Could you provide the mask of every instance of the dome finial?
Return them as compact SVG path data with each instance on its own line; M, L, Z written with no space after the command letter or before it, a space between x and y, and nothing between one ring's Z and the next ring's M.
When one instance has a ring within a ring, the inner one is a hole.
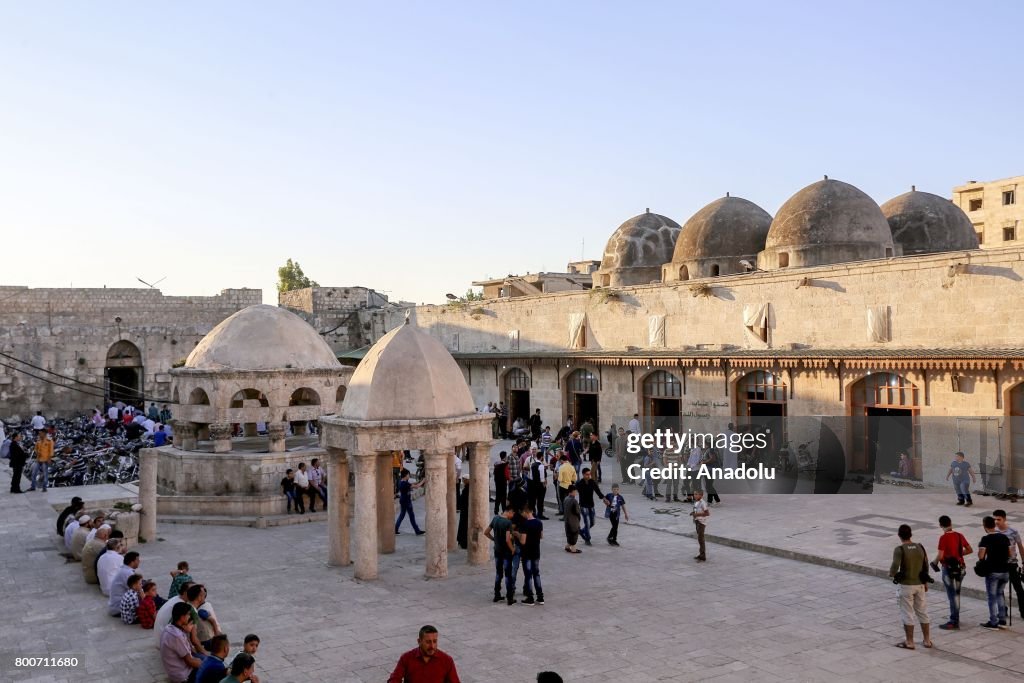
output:
M916 185L912 185L911 187L911 191L916 191Z
M410 323L410 319L411 309L406 309L405 314L404 324L407 325Z
M726 198L730 197L730 192L727 191L725 197L726 195Z
M650 212L650 208L648 207L649 208L645 208L645 213L649 214Z
M829 179L827 174L825 175L824 176L824 180L828 180Z

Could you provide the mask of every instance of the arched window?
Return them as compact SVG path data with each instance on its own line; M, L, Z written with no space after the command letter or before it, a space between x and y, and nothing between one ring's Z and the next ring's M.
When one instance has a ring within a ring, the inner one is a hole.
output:
M657 371L648 375L643 382L643 392L645 397L656 398L680 398L682 395L682 386L681 382L674 374L664 371Z
M685 281L689 279L688 267L684 265L679 268L679 281Z

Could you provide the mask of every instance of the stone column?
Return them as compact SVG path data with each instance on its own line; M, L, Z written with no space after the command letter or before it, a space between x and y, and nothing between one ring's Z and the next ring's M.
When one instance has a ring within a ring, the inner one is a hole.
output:
M369 580L376 579L378 575L378 526L377 521L376 454L357 454L353 456L355 468L355 532L354 536L355 556L355 575L357 579Z
M468 560L470 564L481 565L489 563L490 557L490 544L483 533L489 524L489 516L490 506L489 502L490 454L491 442L477 442L470 445L470 481L468 533Z
M139 502L142 506L139 535L141 541L153 543L156 539L157 496L158 464L158 450L149 448L144 448L139 451Z
M226 453L231 452L232 448L231 436L232 430L232 425L228 423L214 423L209 425L210 433L214 448L214 453Z
M428 578L445 578L448 574L448 489L448 476L450 456L446 451L425 453L425 457L426 520L426 568L425 573Z
M391 453L383 452L376 455L377 517L379 552L389 554L395 551L396 542L394 528L395 518L395 506L393 480L391 469Z
M448 535L447 546L449 551L453 550L457 548L457 537L458 521L456 511L457 504L456 485L456 475L454 457L454 453L448 451L445 456L447 465L447 529Z
M174 420L173 425L174 444L180 449L187 451L195 451L197 448L197 440L198 426L196 423L180 420Z
M350 517L349 474L348 456L343 449L328 448L327 467L328 509L328 519L329 545L328 564L332 566L346 566L350 564L350 533L349 529Z
M286 448L286 439L285 437L287 424L284 422L270 422L267 426L268 432L269 452L285 452Z

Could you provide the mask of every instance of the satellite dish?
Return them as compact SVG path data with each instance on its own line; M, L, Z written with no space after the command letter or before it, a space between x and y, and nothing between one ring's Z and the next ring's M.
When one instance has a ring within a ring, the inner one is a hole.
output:
M448 300L458 300L458 297L453 294L449 293L445 295Z

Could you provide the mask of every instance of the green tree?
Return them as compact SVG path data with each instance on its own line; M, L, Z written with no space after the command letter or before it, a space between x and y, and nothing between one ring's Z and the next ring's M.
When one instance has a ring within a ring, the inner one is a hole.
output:
M284 266L278 268L278 273L279 279L277 287L279 293L303 288L320 286L317 282L312 280L305 275L299 263L289 258Z
M460 300L466 302L477 301L481 301L485 298L482 293L476 293L471 289L467 289L466 294Z

